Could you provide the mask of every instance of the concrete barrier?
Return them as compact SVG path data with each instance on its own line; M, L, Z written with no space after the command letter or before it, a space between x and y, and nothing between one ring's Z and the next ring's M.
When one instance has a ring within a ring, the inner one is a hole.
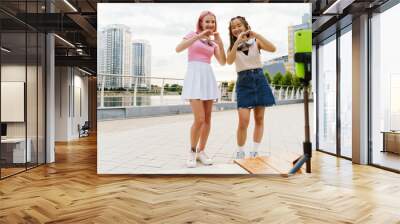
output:
M97 117L98 121L107 120L128 119L133 118L148 117L161 116L183 114L192 112L190 105L186 104L182 105L173 105L151 106L125 107L117 107L97 108ZM213 107L213 111L229 110L233 110L237 108L236 102L229 102L225 103L215 103ZM294 104L303 103L303 100L281 100L277 102L277 106L280 105ZM309 101L312 102L312 100Z

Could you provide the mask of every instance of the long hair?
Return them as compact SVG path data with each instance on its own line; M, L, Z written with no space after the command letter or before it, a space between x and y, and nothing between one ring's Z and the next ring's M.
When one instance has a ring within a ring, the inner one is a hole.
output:
M203 31L202 27L201 26L202 21L204 17L206 17L208 15L212 15L214 17L215 21L215 28L213 32L215 32L217 29L217 23L215 14L209 11L202 11L200 15L197 22L196 29L196 33L199 33Z
M231 50L233 46L237 39L232 33L231 24L232 26L232 21L235 19L239 19L241 23L245 26L246 30L246 31L250 29L250 27L248 23L245 18L245 17L240 16L236 16L236 17L231 18L229 25L229 30L230 42L229 51Z

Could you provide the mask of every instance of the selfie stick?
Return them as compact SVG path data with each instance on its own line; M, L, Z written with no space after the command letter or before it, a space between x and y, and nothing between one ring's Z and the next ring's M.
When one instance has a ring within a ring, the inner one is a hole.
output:
M309 116L309 107L308 90L309 84L311 80L311 64L312 42L312 33L311 29L303 29L295 32L295 37L294 44L295 56L294 54L296 76L300 78L304 89L304 107L305 129L305 139L303 143L303 155L293 161L293 168L289 172L289 174L295 174L306 162L306 172L311 174L311 168L312 146L310 139Z

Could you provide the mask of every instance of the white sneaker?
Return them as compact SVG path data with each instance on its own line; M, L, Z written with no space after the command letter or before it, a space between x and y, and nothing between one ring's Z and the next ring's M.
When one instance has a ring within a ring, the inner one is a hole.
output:
M212 165L213 162L211 158L209 158L205 153L203 149L198 155L198 158L197 159L202 163L205 165Z
M190 151L189 153L189 157L187 161L187 166L188 168L192 168L196 167L197 163L196 159L197 157L197 152Z
M249 154L249 156L252 158L254 158L258 156L258 151L252 150L254 151L250 151Z
M243 150L237 150L235 154L235 159L244 159L245 157L245 151Z

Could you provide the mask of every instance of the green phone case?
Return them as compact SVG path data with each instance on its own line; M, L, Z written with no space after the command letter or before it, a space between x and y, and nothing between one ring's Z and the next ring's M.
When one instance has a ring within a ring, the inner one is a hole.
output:
M295 32L294 48L294 52L297 53L311 53L312 51L312 33L311 29L303 29ZM295 66L295 72L298 78L304 78L305 74L305 67L304 63L297 63L296 61Z

